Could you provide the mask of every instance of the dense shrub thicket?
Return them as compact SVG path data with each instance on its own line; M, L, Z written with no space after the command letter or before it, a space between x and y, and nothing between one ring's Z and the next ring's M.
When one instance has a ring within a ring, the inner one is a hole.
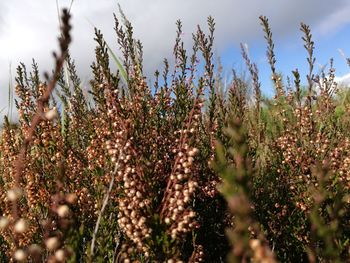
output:
M276 92L274 98L264 98L261 94L258 70L242 45L242 54L252 81L247 81L234 71L230 85L223 85L219 64L213 62L214 20L209 16L207 34L199 27L193 38L192 52L185 50L182 39L181 22L177 22L177 34L173 53L176 62L173 69L165 59L163 71L155 73L155 85L148 84L143 72L142 43L133 38L133 28L125 16L122 23L115 17L115 30L123 58L121 64L110 50L100 31L96 30L96 58L91 67L93 72L89 94L84 89L68 51L70 36L69 14L64 10L62 18L62 32L60 40L60 53L55 55L56 66L51 77L41 78L35 62L30 73L22 63L17 70L16 103L20 121L14 125L5 117L0 145L0 261L35 262L200 262L346 262L349 257L349 224L350 106L347 91L339 89L334 81L335 73L332 62L328 71L314 76L314 45L309 27L301 24L309 69L306 88L301 86L302 81L298 70L292 71L292 77L284 80L275 65L274 45L267 18L260 17L267 42L267 55ZM117 72L110 70L110 55L119 68ZM198 64L198 58L205 62Z

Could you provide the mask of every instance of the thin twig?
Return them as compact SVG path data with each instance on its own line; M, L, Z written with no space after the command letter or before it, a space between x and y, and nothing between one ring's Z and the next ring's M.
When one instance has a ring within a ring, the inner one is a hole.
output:
M114 185L115 178L115 174L116 174L119 168L119 165L122 153L122 149L121 147L119 154L114 170L112 174L112 178L110 182L109 187L104 199L103 204L99 213L99 215L95 226L93 235L92 240L90 252L91 259L93 257L94 253L95 244L97 235L99 228L100 223L102 218L102 215L108 203L108 202L110 195L111 192Z
M46 89L41 97L37 101L37 108L35 113L30 124L29 129L25 135L25 137L15 163L15 169L14 186L19 189L20 186L20 180L25 164L25 156L28 148L33 139L36 129L36 128L42 121L46 120L44 113L44 106L49 102L51 94L55 87L58 78L62 68L65 58L67 54L68 46L71 40L70 35L70 31L71 27L69 23L70 16L65 8L63 11L62 18L61 37L59 38L60 48L61 53L59 57L54 52L54 56L56 60L56 64L54 72L51 80L46 87ZM14 208L14 218L17 218L17 208Z
M118 258L117 255L117 251L120 244L120 241L121 233L122 232L118 231L117 235L118 241L117 239L116 244L114 250L113 256L112 263L115 263Z

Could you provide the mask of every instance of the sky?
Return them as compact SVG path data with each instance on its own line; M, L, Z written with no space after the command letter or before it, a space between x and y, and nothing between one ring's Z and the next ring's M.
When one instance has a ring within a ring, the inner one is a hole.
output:
M307 68L306 54L301 38L300 21L310 25L315 42L316 74L333 56L338 80L350 83L350 71L342 54L350 56L350 1L344 0L323 1L317 0L263 0L132 0L74 0L71 8L73 31L72 30L73 42L71 48L71 54L75 61L82 80L87 84L91 76L90 65L94 58L94 26L101 29L109 45L118 53L118 47L114 31L113 13L118 14L118 2L134 27L135 37L142 41L144 48L144 66L146 74L151 80L156 69L162 69L162 60L167 57L172 63L172 48L174 44L176 30L175 21L181 18L183 25L183 37L188 48L192 45L191 35L196 29L197 23L205 30L208 15L213 17L216 23L214 55L221 58L225 71L229 73L232 67L244 71L245 67L240 54L240 43L248 44L250 57L258 65L264 94L270 95L273 93L266 56L266 45L258 17L265 14L269 19L275 43L277 60L277 70L285 75L291 75L291 70L299 68L305 83L305 76ZM8 86L18 64L22 62L29 67L34 57L42 71L51 71L53 66L52 51L57 49L57 38L59 25L56 4L56 0L13 0L9 1L0 1L0 110L8 106ZM57 0L59 7L69 7L72 0Z

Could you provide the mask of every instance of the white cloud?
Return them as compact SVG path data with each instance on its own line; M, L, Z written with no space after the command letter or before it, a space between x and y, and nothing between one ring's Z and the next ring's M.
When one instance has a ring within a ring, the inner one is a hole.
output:
M335 80L338 84L346 86L350 86L350 73L346 74L345 75L336 77Z
M321 31L337 28L348 21L350 6L346 0L339 0L336 5L325 1L311 0L307 1L301 0L288 1L284 0L223 0L219 1L203 0L121 0L120 3L125 13L134 26L135 36L142 41L144 48L145 69L149 75L160 66L164 57L170 58L175 36L175 23L177 19L182 19L184 27L184 37L190 47L191 41L191 35L196 29L197 23L205 27L207 16L212 15L216 20L216 49L220 51L230 45L236 45L240 42L250 42L263 39L258 16L263 14L269 17L274 36L277 39L297 32L301 21L317 28ZM36 58L41 69L50 70L52 63L51 51L57 48L56 39L58 32L58 23L55 0L13 0L9 1L1 1L0 8L0 106L7 101L8 68L10 61L14 68L21 60L29 66L32 58ZM73 41L71 51L83 79L88 79L90 70L89 66L93 58L94 43L93 38L93 29L88 20L102 30L107 40L112 47L117 49L116 38L113 30L114 24L112 12L118 13L117 0L75 0L72 7ZM62 0L58 2L62 6L69 6L71 0Z
M317 30L319 33L324 35L336 32L338 30L342 27L350 23L350 2L348 2L341 8L340 8L336 11L328 15L328 16L325 20L321 21L317 27Z

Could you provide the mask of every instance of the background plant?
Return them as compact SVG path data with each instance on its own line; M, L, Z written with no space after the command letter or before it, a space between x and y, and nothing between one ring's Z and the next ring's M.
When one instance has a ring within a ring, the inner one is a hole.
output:
M0 214L0 257L1 261L98 262L239 262L245 261L260 262L346 261L349 256L349 192L349 111L347 91L339 89L334 81L335 73L332 60L329 70L318 75L313 74L315 59L313 55L314 45L310 29L306 24L300 24L309 67L306 87L301 86L302 81L298 70L293 71L291 79L285 81L277 69L271 30L266 17L259 17L267 43L267 56L276 93L274 98L266 98L261 94L258 69L242 44L242 55L252 79L248 80L233 70L231 83L224 85L220 63L213 59L215 21L208 17L208 33L199 27L193 35L193 46L191 51L186 50L182 38L182 22L177 20L174 53L174 67L165 59L163 71L156 71L154 85L149 85L143 71L142 43L133 37L133 27L121 11L121 21L115 16L115 30L122 57L121 62L113 51L113 46L106 43L101 31L95 30L95 60L91 66L93 77L90 82L89 95L85 92L68 49L69 38L69 14L64 10L62 20L61 54L55 55L56 67L51 78L41 79L38 66L34 61L30 72L22 63L17 69L15 103L19 113L19 122L15 125L5 118L0 145ZM118 71L111 70L110 61L117 64Z

